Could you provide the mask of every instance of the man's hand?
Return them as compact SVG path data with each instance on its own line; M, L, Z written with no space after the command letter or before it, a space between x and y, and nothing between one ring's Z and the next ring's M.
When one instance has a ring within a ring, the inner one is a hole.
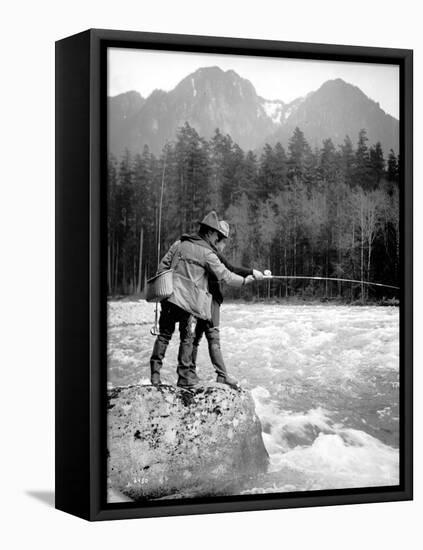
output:
M253 275L248 275L248 276L244 278L244 283L245 285L250 283L254 281L255 280Z
M263 280L264 276L262 272L258 270L253 269L253 273L252 275L255 280Z

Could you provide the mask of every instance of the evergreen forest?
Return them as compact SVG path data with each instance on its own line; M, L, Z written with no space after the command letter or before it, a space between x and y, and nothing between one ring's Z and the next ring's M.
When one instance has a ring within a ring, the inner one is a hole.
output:
M311 149L300 128L295 129L286 148L279 143L264 146L260 154L242 150L230 137L217 130L209 141L203 138L187 123L179 129L174 141L166 144L159 156L152 155L147 145L136 154L125 151L121 158L108 157L107 214L107 287L109 296L142 294L147 279L156 273L159 252L158 239L160 233L160 257L183 233L196 231L200 220L212 209L230 224L231 234L224 254L234 264L272 270L273 274L293 277L289 279L257 282L242 289L226 289L225 294L232 299L259 300L336 300L346 303L397 303L398 290L361 284L360 280L399 286L400 272L400 229L399 224L400 160L394 151L383 152L380 143L369 144L365 129L356 136L346 136L341 145L326 138L319 149ZM359 283L294 278L299 276L353 279ZM163 194L161 217L160 204L162 188Z

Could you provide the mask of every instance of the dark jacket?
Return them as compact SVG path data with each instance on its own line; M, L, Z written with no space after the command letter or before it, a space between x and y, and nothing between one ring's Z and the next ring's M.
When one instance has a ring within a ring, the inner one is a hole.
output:
M201 239L202 238L195 234L191 235L185 233L181 238L181 242L188 241L195 242L201 246L206 246L214 251L220 261L228 270L244 278L253 273L252 269L233 265L215 248ZM220 305L223 301L223 295L221 289L220 282L213 272L209 270L208 277L209 292L212 294L213 299Z

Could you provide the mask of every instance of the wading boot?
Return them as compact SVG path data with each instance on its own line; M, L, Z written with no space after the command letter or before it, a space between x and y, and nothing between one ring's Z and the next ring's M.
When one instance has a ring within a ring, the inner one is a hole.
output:
M160 373L158 372L153 372L151 375L151 383L153 386L157 386L161 385Z
M178 377L177 386L181 388L187 388L185 389L195 388L201 385L200 380L197 375L195 368L186 368L179 366L177 369Z
M226 376L218 375L217 378L217 383L220 383L225 384L235 389L240 389L240 385L239 384L236 380L232 378L227 375Z

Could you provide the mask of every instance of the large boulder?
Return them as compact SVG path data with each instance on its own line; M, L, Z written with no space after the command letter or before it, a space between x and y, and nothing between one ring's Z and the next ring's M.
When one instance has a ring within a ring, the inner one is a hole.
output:
M238 494L246 484L268 468L268 455L262 439L260 422L255 412L254 402L249 392L242 390L235 390L220 384L213 384L191 392L171 386L133 386L116 388L109 391L108 418L108 464L109 488L135 500L168 497L187 497Z

